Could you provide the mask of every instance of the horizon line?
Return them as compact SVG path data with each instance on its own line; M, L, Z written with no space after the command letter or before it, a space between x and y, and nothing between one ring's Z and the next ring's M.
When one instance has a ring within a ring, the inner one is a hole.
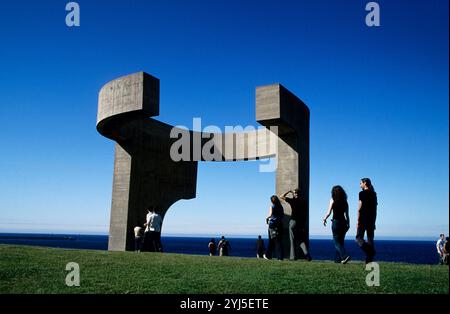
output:
M229 238L255 238L260 235L264 238L268 238L266 234L226 234L227 233L219 234L211 234L207 233L203 234L199 233L167 233L162 235L162 237L182 237L205 238L219 238L223 235ZM35 231L20 231L16 232L12 231L1 231L0 229L0 234L20 234L53 235L86 235L109 236L109 233L105 232L65 232L57 231L53 232ZM439 239L439 235L433 236L414 236L384 235L380 235L375 238L381 240L407 240L424 241ZM332 235L322 235L312 234L309 239L316 240L324 240L328 239L332 240ZM350 238L354 238L351 235Z

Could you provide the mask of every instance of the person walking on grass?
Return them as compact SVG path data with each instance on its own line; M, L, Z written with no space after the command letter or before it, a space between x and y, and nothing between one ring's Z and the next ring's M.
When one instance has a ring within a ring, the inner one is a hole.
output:
M288 191L279 197L290 205L291 209L291 215L289 223L290 251L290 260L297 260L299 257L299 249L302 250L305 257L308 261L312 260L306 245L307 231L306 233L307 215L307 204L305 199L301 196L298 187L292 191ZM293 197L288 197L286 196L291 193Z
M271 205L269 209L269 214L265 221L268 225L268 232L269 240L268 247L265 254L263 256L264 259L271 259L274 251L276 251L278 260L283 260L283 225L284 211L279 199L276 195L272 195L270 199L271 201Z
M340 263L345 264L350 260L350 256L347 254L344 246L345 236L350 227L349 210L347 199L347 194L341 186L337 185L332 188L331 193L331 197L328 209L325 216L323 220L323 225L326 226L328 217L333 213L332 224L332 230L333 238L336 250L336 262Z
M369 178L363 178L360 182L360 186L362 190L359 194L359 200L357 224L356 239L357 244L366 255L366 264L371 263L373 260L376 253L374 245L374 233L376 228L377 206L378 204L377 195ZM367 233L367 241L364 240L364 234Z

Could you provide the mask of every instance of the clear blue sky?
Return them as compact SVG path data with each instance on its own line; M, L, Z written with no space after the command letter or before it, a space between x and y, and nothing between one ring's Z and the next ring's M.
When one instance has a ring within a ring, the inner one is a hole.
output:
M71 29L65 25L65 1L11 1L1 1L0 10L0 232L108 232L112 184L114 143L97 133L95 127L98 92L102 84L119 76L139 71L145 71L161 79L161 121L191 126L193 117L201 117L204 125L255 125L255 86L279 82L300 97L311 109L311 145L310 226L312 235L330 235L332 230L321 227L332 185L341 184L349 195L351 219L355 220L360 177L371 177L379 196L378 235L400 237L433 237L449 230L449 91L448 0L397 1L378 1L381 8L381 27L370 28L365 25L365 0L334 1L201 0L189 1L78 1L81 9L81 27ZM273 173L259 173L257 162L239 163L200 163L196 200L178 202L167 212L163 232L167 234L203 234L250 235L265 234L264 218L275 186Z

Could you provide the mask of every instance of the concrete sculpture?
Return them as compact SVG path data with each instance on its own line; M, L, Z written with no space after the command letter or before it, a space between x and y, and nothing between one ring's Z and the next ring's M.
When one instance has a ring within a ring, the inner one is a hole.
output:
M248 160L271 157L277 157L276 182L276 195L299 186L309 205L309 109L303 102L280 84L275 84L256 88L256 120L267 129L276 126L277 132L274 142L269 140L273 135L267 137L267 132L259 130L245 132L205 134L176 128L151 118L159 115L159 80L143 71L115 79L102 87L99 94L97 121L97 130L104 136L116 142L115 149L114 173L108 250L116 251L133 250L133 228L144 219L148 205L157 205L161 208L163 217L172 204L181 199L191 199L196 197L197 161L208 161L201 155L196 155L196 144L200 150L205 147L221 157L214 160L227 161ZM180 134L186 134L192 138L188 159L174 161L171 155L171 149L178 139L170 136L174 132ZM291 208L283 202L287 221L289 219ZM265 210L258 219L264 220Z

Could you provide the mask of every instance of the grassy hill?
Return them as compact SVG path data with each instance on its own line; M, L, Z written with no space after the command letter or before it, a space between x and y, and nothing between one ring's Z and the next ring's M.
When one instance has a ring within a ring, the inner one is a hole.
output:
M243 258L198 256L192 255L76 250L6 245L0 245L0 293L193 293L246 293L257 294L328 293L442 293L449 294L449 268L445 266L429 265L417 265L380 262L380 287L367 287L365 279L368 273L363 262L351 262L345 266L325 261L271 261ZM66 287L65 278L68 273L65 269L67 262L77 262L80 266L80 287Z

